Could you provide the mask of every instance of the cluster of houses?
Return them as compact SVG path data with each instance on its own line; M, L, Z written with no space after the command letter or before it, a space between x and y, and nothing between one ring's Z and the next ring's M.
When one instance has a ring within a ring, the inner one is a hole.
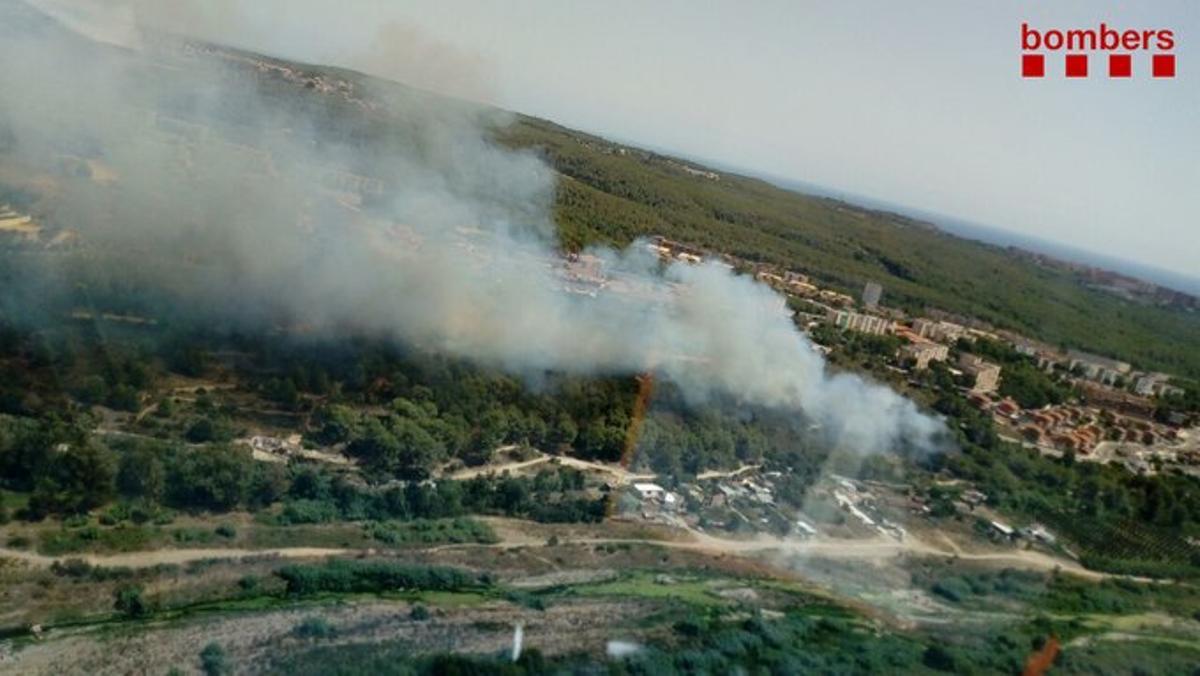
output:
M647 515L653 511L668 511L673 512L678 509L681 503L679 496L657 484L648 482L633 483L633 489L639 498L643 508L643 514Z
M848 307L854 305L854 298L844 293L818 287L804 274L770 265L747 260L728 254L711 252L702 248L659 236L651 237L647 245L649 251L663 261L668 262L675 261L694 264L710 261L729 269L753 270L757 280L785 294L814 301L832 307Z
M884 289L872 281L863 288L862 311L856 309L853 297L816 287L806 275L720 256L724 263L754 270L756 279L785 294L807 300L825 310L824 322L842 330L877 335L894 335L904 340L896 356L913 371L924 370L934 362L948 362L952 356L951 348L961 340L986 338L1009 344L1045 371L1066 373L1080 393L1080 405L1025 412L1014 400L996 398L1003 375L1001 366L973 354L959 353L949 372L966 381L967 397L977 406L996 415L997 420L1020 434L1024 439L1038 446L1088 455L1104 440L1152 446L1176 441L1181 433L1176 429L1186 421L1177 413L1169 426L1153 421L1155 403L1151 398L1182 393L1167 373L1135 371L1129 363L1077 350L1061 350L1009 331L997 330L980 321L931 310L928 317L907 318L901 312L877 306ZM715 256L703 250L659 237L649 245L663 259L698 262Z
M364 100L353 98L354 84L346 79L335 79L319 73L306 72L283 63L240 52L208 43L187 41L182 45L181 50L185 55L214 57L252 67L261 73L275 75L285 80L319 92L324 94L339 93L348 100L368 105Z
M1051 405L1038 409L1022 409L1011 397L998 400L984 396L974 396L971 401L985 411L990 411L999 426L1018 432L1023 440L1041 447L1048 447L1063 451L1071 450L1082 456L1089 456L1100 442L1109 441L1152 447L1161 444L1171 444L1186 438L1187 432L1155 421L1145 416L1125 415L1109 407L1080 404Z
M759 481L751 477L747 477L737 481L721 482L717 484L717 492L711 496L709 504L713 506L725 506L732 503L736 498L743 498L754 501L762 505L775 505L775 499L772 487L764 481Z
M654 236L647 245L647 249L661 260L665 262L676 261L691 264L700 264L706 260L715 258L721 261L727 261L726 257L716 256L703 249L659 236ZM728 263L729 267L733 267L733 263Z
M637 502L637 510L641 519L697 528L726 528L735 521L762 526L787 522L794 536L809 537L817 534L816 528L804 519L796 517L793 509L778 505L771 479L783 476L778 472L748 473L738 476L724 475L720 478L701 478L695 482L680 486L677 493L651 482L635 482L628 489ZM688 504L694 507L689 513Z
M838 507L852 516L863 525L898 541L903 541L907 535L906 528L882 516L876 505L875 497L869 488L863 483L844 477L833 475L834 485L831 494ZM873 517L869 512L874 513Z

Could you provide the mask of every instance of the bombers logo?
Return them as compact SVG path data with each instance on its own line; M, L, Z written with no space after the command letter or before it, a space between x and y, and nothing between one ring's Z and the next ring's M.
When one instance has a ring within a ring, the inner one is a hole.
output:
M1022 50L1021 73L1024 78L1043 78L1046 74L1046 52L1064 52L1063 71L1067 78L1086 78L1089 74L1089 52L1099 51L1107 52L1108 77L1113 78L1128 78L1134 76L1134 53L1139 55L1138 64L1148 61L1140 54L1149 53L1150 72L1154 78L1175 78L1175 36L1173 30L1161 29L1120 31L1101 22L1098 29L1040 30L1030 27L1028 23L1022 23L1020 36Z

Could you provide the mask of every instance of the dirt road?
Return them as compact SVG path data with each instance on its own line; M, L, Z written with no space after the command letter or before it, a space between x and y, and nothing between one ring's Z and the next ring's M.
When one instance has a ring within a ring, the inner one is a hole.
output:
M184 564L196 561L213 559L226 560L248 557L315 558L359 553L359 550L307 547L281 548L255 550L211 548L179 549L163 549L107 555L84 554L61 557L57 557L0 547L0 558L11 558L37 566L51 566L54 562L69 559L81 559L94 566L109 567L145 568L166 564Z
M700 481L718 478L732 478L748 472L760 469L761 465L744 465L736 469L727 471L712 470L706 471L696 475L696 479Z
M948 548L939 547L913 537L898 541L889 538L851 539L821 538L806 539L782 539L764 535L748 539L730 539L690 530L680 532L678 539L621 538L617 537L559 537L558 545L639 545L698 551L714 555L759 556L776 554L787 556L882 563L902 555L949 558L1045 572L1056 570L1092 580L1121 577L1086 569L1072 561L1029 550L979 553L965 552L952 545ZM250 556L261 556L297 559L357 554L364 550L308 547L287 547L257 550L207 548L191 549L164 549L108 555L83 555L75 557L54 557L0 547L0 557L14 558L38 566L47 566L64 558L81 558L95 566L141 568L164 564L179 564L208 559L237 559ZM487 548L511 549L547 546L545 537L531 534L526 527L535 525L513 519L486 518L498 537L500 542L489 544L447 544L428 547L423 551Z
M565 456L554 456L540 453L538 457L529 460L498 464L494 464L465 469L449 474L447 478L458 480L465 480L492 473L499 474L529 469L540 465L554 462L558 465L588 471L592 471L610 474L623 484L639 481L653 481L658 475L651 473L633 473L620 466L587 461ZM508 450L512 447L502 447L496 451Z

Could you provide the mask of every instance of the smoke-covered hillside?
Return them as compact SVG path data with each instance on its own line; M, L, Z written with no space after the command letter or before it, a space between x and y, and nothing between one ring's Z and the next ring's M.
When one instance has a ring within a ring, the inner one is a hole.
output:
M97 22L112 36L112 20L75 16L68 30L52 25L10 35L1 48L0 87L19 96L6 98L2 114L13 141L2 158L10 188L30 196L29 212L45 230L21 247L6 288L6 312L17 319L41 312L43 320L77 311L118 312L155 321L215 322L253 331L282 327L328 337L366 335L468 359L534 380L549 372L582 375L656 374L671 380L694 404L719 396L744 404L794 411L817 423L838 446L880 452L900 445L929 448L940 426L892 391L847 374L833 375L790 319L775 292L717 263L661 265L643 246L589 249L585 258L602 271L581 290L576 282L582 272L561 257L553 217L558 177L536 152L497 144L493 139L514 121L508 114L370 81L144 31L114 47L93 42Z

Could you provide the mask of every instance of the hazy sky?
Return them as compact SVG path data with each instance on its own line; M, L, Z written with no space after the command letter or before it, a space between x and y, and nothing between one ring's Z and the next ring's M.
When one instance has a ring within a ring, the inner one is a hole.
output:
M151 13L186 12L187 29L283 55L355 66L629 141L972 220L1200 277L1200 58L1200 3L1189 0L1151 2L938 0L924 1L867 0L720 2L658 1L248 0L197 0L195 5L145 2ZM1024 20L1039 28L1088 28L1104 21L1121 29L1173 29L1178 76L1168 81L1148 77L1148 56L1136 55L1132 80L1109 80L1103 56L1092 56L1093 78L1067 81L1059 75L1062 57L1051 57L1044 81L1019 78L1019 26Z

